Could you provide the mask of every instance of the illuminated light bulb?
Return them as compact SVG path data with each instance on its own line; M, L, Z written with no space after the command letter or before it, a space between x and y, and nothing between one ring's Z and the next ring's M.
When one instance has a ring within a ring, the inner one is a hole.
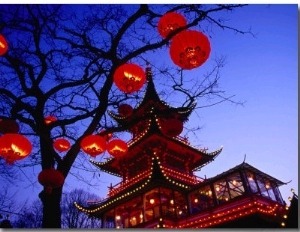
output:
M121 218L118 214L116 217L116 220L120 220Z
M281 226L284 227L285 225L284 221L283 223L282 221Z
M282 216L286 219L287 217L287 215Z
M149 203L150 201L150 204L154 204L155 200L154 199L150 199Z

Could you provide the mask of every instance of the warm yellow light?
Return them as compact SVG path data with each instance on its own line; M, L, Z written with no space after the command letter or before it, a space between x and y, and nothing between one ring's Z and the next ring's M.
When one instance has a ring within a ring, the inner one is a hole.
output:
M150 199L150 204L154 204L155 200L154 199Z
M116 220L120 220L121 218L118 214L116 217Z
M281 226L283 226L284 228L285 224L284 221L283 223L282 221Z

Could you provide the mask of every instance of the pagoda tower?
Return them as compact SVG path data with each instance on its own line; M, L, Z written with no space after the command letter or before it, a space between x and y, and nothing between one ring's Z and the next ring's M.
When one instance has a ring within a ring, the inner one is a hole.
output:
M211 179L203 179L196 176L194 172L211 162L221 153L222 147L218 150L208 153L206 149L199 149L190 145L186 138L180 136L184 124L197 104L192 102L186 107L172 107L160 99L157 93L153 82L151 69L146 67L147 85L144 97L138 106L123 113L108 112L111 117L122 127L132 134L132 138L128 143L128 152L120 157L112 157L103 162L90 161L101 170L121 178L121 182L109 188L108 197L102 201L92 202L85 206L79 205L75 202L75 206L82 211L101 220L103 228L179 228L230 227L234 225L245 225L254 226L253 222L260 223L267 221L267 226L274 227L280 227L279 219L285 212L285 205L277 188L284 183L256 169L247 163L243 163ZM242 224L230 224L231 221L235 221L239 218L241 220L250 219ZM263 193L261 185L268 186Z

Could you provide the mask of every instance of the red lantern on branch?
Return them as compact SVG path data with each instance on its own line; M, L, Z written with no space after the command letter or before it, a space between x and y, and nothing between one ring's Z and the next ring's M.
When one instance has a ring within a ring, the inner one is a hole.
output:
M130 105L126 104L123 104L119 106L118 109L118 113L123 117L128 117L132 114L133 110L133 109Z
M0 118L0 133L4 134L9 133L18 133L19 131L19 127L18 123L14 120L9 118Z
M173 119L168 119L162 122L161 123L161 129L162 133L168 136L174 137L179 135L183 130L183 123L182 121L178 119L175 119L171 118Z
M208 58L210 54L211 49L210 47L210 43L207 37L202 33L198 31L192 30L186 30L188 31L183 31L176 35L172 41L170 47L170 55L173 62L180 67L184 69L191 69L196 68L202 65Z
M68 151L70 147L70 142L66 139L63 138L59 138L55 140L53 144L54 147L57 151L61 152Z
M158 23L158 30L160 34L163 38L166 38L169 34L170 33L180 27L186 26L187 24L185 17L180 14L176 12L171 12L164 14L160 19Z
M101 136L97 135L89 135L85 137L84 137L81 142L80 145L83 151L93 157L95 157L105 151L106 147L106 143L105 139Z
M8 45L6 40L3 35L0 34L0 56L4 55L6 53L8 49Z
M28 156L31 152L32 150L32 146L30 142L27 138L22 135L18 134L12 134L8 133L0 137L0 156L1 156L5 159L8 164L13 164L15 161L23 159Z
M122 156L126 154L128 150L128 146L126 142L122 140L118 139L114 139L109 142L107 146L107 150L109 154L117 158Z
M46 124L49 124L55 121L57 121L57 118L54 116L46 116L44 119Z
M39 173L38 178L39 183L45 187L45 191L47 194L51 194L53 188L57 188L62 186L64 182L64 178L65 179L63 175L60 171L56 170L53 168L48 168L50 169L45 169Z
M139 66L135 64L124 64L117 68L114 74L114 82L118 88L122 91L126 93L132 93L141 89L144 84L146 80L146 76L144 70Z

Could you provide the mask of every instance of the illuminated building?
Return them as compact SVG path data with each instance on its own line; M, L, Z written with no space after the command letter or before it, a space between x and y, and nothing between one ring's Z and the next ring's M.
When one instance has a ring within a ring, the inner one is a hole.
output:
M133 137L129 142L127 154L120 157L113 157L104 162L90 161L101 170L121 178L121 182L109 189L108 198L98 202L94 202L84 206L74 203L78 209L90 215L101 219L103 228L253 228L273 228L285 226L285 222L290 209L283 200L278 188L285 183L267 174L244 162L231 169L212 178L205 179L195 176L194 172L211 162L221 153L222 149L209 153L206 149L199 149L190 145L187 139L179 136L182 129L180 123L185 123L195 106L195 102L190 102L187 107L172 107L161 100L156 91L152 79L151 69L147 68L147 79L148 85L143 100L129 115L123 116L109 112L110 116L121 125L127 126ZM175 118L178 122L172 121L168 121Z

